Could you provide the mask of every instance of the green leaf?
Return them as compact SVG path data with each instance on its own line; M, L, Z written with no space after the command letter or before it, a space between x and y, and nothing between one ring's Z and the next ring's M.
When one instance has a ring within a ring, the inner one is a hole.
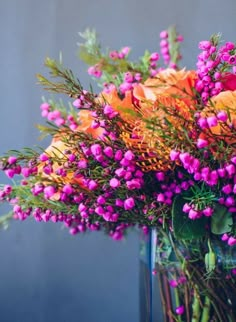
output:
M217 204L213 215L211 218L211 229L212 233L217 234L223 234L230 231L233 223L232 214L229 212L228 212L226 207L219 204Z
M174 201L173 203L172 210L172 224L173 226L174 234L177 239L186 240L198 239L204 236L206 232L206 228L205 227L207 222L207 218L205 217L201 217L200 219L192 220L188 218L187 214L183 212L183 206L186 202L186 200L181 196L177 196Z

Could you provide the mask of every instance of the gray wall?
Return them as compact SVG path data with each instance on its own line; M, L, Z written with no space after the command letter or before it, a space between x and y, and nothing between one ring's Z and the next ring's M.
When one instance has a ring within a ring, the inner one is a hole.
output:
M65 65L69 66L77 73L84 84L88 84L85 68L76 58L76 44L78 40L77 31L83 31L87 26L96 28L104 45L114 49L129 44L134 50L133 57L138 57L146 47L154 51L158 44L158 33L170 24L176 24L179 30L186 37L183 49L184 60L188 67L194 67L198 41L206 39L214 32L222 31L225 40L235 40L236 36L235 29L236 1L204 0L193 1L188 0L51 0L0 0L0 121L0 154L10 148L18 148L41 143L37 141L38 133L34 126L41 121L39 107L42 94L41 88L36 85L35 72L45 72L42 65L45 56L58 57L58 53L62 50ZM117 243L100 233L91 234L75 237L71 236L57 224L39 224L29 220L23 223L13 222L8 231L0 231L0 322L138 322L138 234L134 232L123 242Z

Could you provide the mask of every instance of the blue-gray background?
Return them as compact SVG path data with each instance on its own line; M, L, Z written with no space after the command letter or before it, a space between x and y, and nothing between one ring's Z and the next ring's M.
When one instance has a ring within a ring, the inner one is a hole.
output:
M34 126L41 121L39 107L42 94L41 88L36 83L35 72L44 72L43 63L45 56L58 57L58 53L62 51L65 65L71 67L85 85L89 84L85 66L76 59L76 44L79 40L77 32L89 27L96 28L104 45L114 50L129 44L133 49L133 58L142 54L145 48L155 51L158 45L158 36L160 31L171 24L176 24L179 30L185 37L183 48L184 61L189 69L194 67L196 58L198 41L206 39L214 32L222 32L225 40L236 40L235 22L236 12L236 0L223 1L219 0L116 0L0 0L0 144L0 154L9 149L38 144L38 133ZM138 235L134 232L123 242L117 243L99 233L75 237L71 236L57 224L39 224L29 220L23 223L13 222L8 231L0 231L0 322L135 322L139 321L138 302Z

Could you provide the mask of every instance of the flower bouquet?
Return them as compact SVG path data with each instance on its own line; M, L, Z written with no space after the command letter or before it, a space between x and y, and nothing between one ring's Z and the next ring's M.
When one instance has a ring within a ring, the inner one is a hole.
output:
M43 102L40 108L46 124L38 126L43 135L52 135L51 145L44 150L27 148L20 151L11 150L0 159L1 170L10 178L21 177L17 182L1 186L0 201L12 205L12 212L0 218L2 224L11 217L22 221L32 216L36 221L63 223L72 235L88 231L104 230L115 240L121 240L129 227L139 226L144 235L144 240L152 236L152 279L158 279L165 321L236 321L236 296L234 250L236 242L236 77L236 47L233 42L221 43L220 36L215 34L209 41L201 41L196 70L179 69L181 57L179 49L182 38L173 27L160 33L160 54L147 52L136 63L128 59L130 47L103 53L94 32L87 30L79 35L85 40L80 46L80 58L90 66L88 72L102 88L99 94L84 89L71 70L64 68L62 62L46 58L45 65L49 68L51 79L38 75L39 82L47 91L67 95L72 101L68 104L51 99ZM150 321L150 307L148 315L141 321Z

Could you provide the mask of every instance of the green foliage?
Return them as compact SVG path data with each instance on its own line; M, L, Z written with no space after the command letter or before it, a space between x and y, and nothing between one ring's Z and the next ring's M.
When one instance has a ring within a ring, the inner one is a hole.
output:
M57 78L61 81L55 82L49 80L45 77L40 74L36 75L39 82L44 88L45 89L51 92L52 92L69 95L71 97L77 96L77 95L81 93L83 89L78 79L76 79L72 71L63 67L62 63L47 57L45 61L45 65L49 70L50 76L54 78Z
M207 218L206 217L202 217L199 219L193 220L189 219L187 214L182 211L183 207L186 202L186 201L183 196L177 196L174 200L172 208L172 224L174 232L174 235L177 239L182 240L189 240L198 239L202 237L206 234L206 229L205 227L207 222Z
M169 49L171 60L171 62L177 64L180 59L180 43L177 41L176 40L178 35L175 27L171 26L168 29L168 33Z
M228 212L227 208L226 207L219 204L215 205L215 210L213 215L211 218L211 229L212 233L219 235L229 232L231 230L233 223L232 213Z
M122 59L112 59L109 55L108 49L104 54L101 50L101 46L97 38L96 31L87 29L83 33L79 33L80 37L84 38L84 43L78 43L79 47L79 58L88 65L91 66L98 65L103 74L100 80L96 79L97 83L111 82L116 85L120 85L123 80L122 74L126 72L140 73L145 81L149 74L149 64L150 52L146 50L144 54L137 63L131 62L126 57Z

